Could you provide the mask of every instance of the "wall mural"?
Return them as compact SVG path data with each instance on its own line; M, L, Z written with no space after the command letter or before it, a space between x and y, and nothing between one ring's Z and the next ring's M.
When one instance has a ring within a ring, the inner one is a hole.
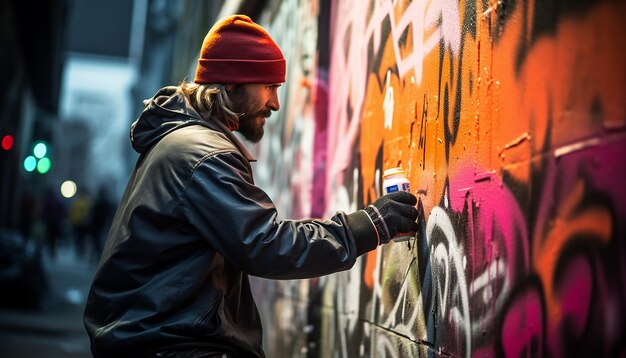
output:
M286 50L290 68L300 67L301 79L291 81L282 98L284 117L276 119L281 130L269 129L273 137L259 168L271 163L272 174L257 176L260 186L274 186L280 211L289 217L329 215L336 210L354 211L375 200L380 192L381 172L388 167L400 166L408 171L412 188L419 200L421 232L417 240L389 244L362 257L350 271L306 281L260 282L259 289L269 299L265 301L267 345L270 356L379 357L436 356L625 356L626 348L626 106L626 1L505 1L343 0L330 2L330 68L309 62L323 38L318 39L318 1L286 1L266 20L273 29L280 28L279 43Z
M253 166L256 183L265 189L276 204L281 218L298 218L322 215L324 208L324 195L314 195L323 191L325 179L324 159L326 145L324 132L327 107L326 103L327 71L317 67L319 4L314 0L282 0L268 10L257 20L264 26L280 46L287 60L287 81L278 91L281 109L269 118L265 126L265 135L262 142L249 149L258 160ZM310 339L304 331L311 331L311 324L315 319L309 319L307 304L309 281L279 281L252 279L252 285L263 321L266 352L269 357L298 357Z

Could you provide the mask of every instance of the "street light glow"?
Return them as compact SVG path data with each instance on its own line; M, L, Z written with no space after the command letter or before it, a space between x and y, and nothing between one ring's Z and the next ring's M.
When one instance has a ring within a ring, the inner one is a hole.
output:
M63 197L67 198L71 198L76 194L77 190L77 186L74 181L68 180L64 182L63 182L60 188L61 193Z

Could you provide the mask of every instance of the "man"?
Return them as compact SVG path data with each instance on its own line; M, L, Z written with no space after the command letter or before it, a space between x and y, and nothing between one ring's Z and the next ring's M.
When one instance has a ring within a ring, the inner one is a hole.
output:
M265 119L280 108L276 90L285 80L285 60L279 48L264 29L245 16L237 15L218 20L204 40L194 82L160 89L131 127L131 141L134 149L141 153L117 211L88 297L84 318L94 357L263 357L261 321L250 289L248 275L277 279L309 278L349 269L359 256L390 240L399 232L416 232L416 197L404 192L383 196L363 210L348 214L339 211L328 220L278 220L275 206L265 192L254 185L250 163L252 158L232 132L237 131L254 143L262 138Z

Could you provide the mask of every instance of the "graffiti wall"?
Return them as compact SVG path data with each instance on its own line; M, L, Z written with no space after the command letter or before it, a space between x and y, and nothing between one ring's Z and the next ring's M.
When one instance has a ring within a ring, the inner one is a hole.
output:
M277 206L281 218L301 218L322 215L325 208L324 202L323 188L325 181L326 126L328 69L320 69L318 40L320 15L319 3L315 0L282 0L273 2L257 21L264 26L280 46L287 60L287 80L278 91L281 108L268 119L265 126L265 136L260 144L249 148L258 161L253 166L256 183L265 189ZM310 318L308 313L309 281L274 281L257 279L252 282L260 313L263 320L265 347L268 357L299 357L312 339L304 331L311 331L311 325L319 326L319 317Z
M292 217L331 215L335 210L356 211L379 197L382 170L397 165L407 170L418 204L420 231L414 240L382 246L360 258L350 271L306 281L260 282L268 348L271 356L378 357L449 356L551 356L626 356L626 35L626 1L382 0L292 1L266 13L266 22L289 58L288 85L281 90L282 108L260 163L270 162L266 175L256 175L259 185L270 188L283 214ZM329 18L327 29L320 25L320 13ZM329 49L328 61L323 61L326 45Z

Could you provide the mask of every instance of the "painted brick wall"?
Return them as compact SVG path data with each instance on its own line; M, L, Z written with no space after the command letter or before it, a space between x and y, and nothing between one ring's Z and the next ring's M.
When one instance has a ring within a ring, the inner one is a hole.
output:
M256 287L265 324L268 354L273 357L318 356L324 357L499 356L626 356L626 1L491 1L285 0L264 15L265 24L288 56L288 84L281 89L282 110L266 128L267 138L258 149L257 183L268 189L284 217L325 216L337 210L354 211L375 200L380 192L381 172L388 167L401 166L408 171L412 188L419 200L421 232L417 240L386 245L360 258L351 271L306 281L259 281Z

